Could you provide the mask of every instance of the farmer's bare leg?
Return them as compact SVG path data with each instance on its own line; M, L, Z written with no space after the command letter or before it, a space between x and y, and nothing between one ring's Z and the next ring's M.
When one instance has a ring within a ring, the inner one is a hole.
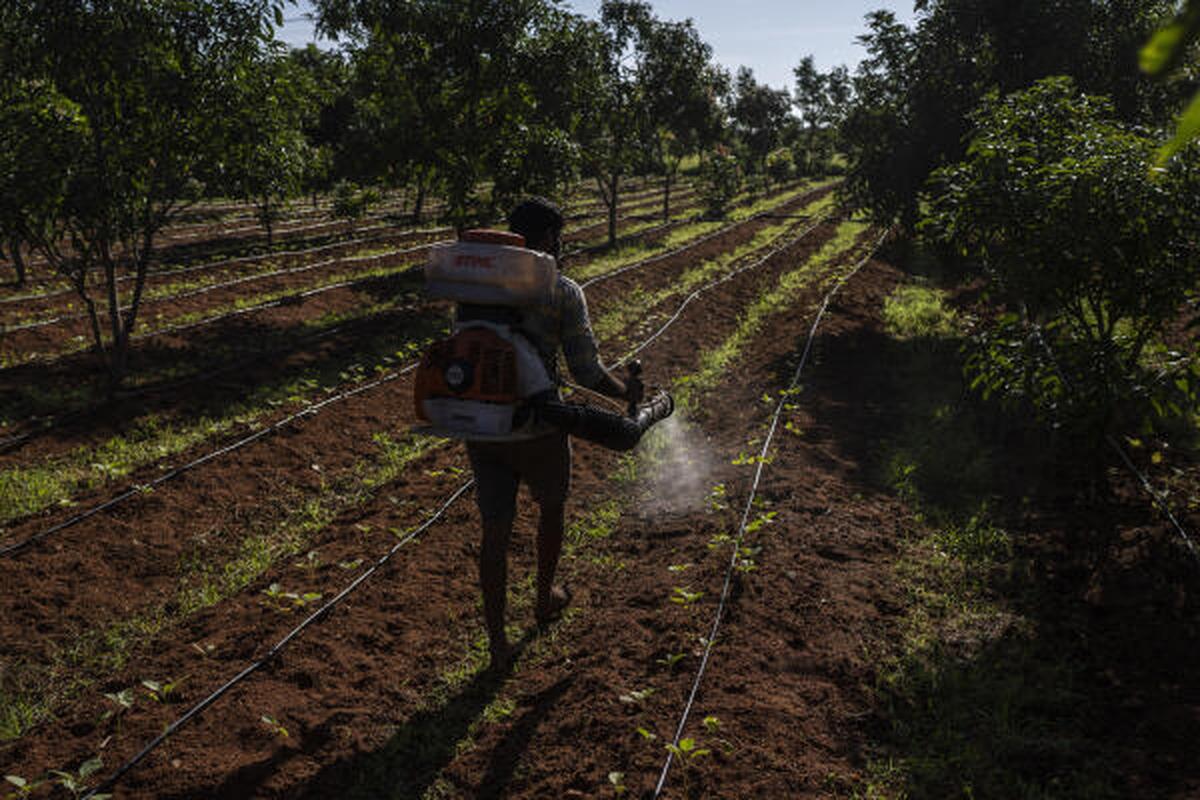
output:
M502 666L507 660L510 651L505 631L506 592L507 586L507 553L514 520L510 517L483 521L483 538L480 555L479 570L484 609L485 624L489 638L489 649L493 666Z
M554 579L561 553L564 530L564 502L558 501L541 504L537 540L538 561L537 584L537 616L546 617L552 613L556 604L565 600L561 589L556 592L554 588Z

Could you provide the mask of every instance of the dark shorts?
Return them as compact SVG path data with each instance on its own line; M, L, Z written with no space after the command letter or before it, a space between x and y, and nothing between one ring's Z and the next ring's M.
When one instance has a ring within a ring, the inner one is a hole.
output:
M564 434L555 433L535 439L513 442L467 442L467 449L476 482L476 497L482 518L489 521L511 519L515 516L517 491L521 480L526 483L535 501L541 506L562 505L565 501L570 487L571 451L568 437Z

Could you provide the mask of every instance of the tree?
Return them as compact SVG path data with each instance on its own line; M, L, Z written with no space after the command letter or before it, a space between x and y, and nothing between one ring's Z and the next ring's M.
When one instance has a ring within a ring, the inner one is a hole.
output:
M804 172L817 173L830 154L830 135L844 120L853 93L848 70L843 66L836 67L828 73L822 73L817 70L812 55L805 57L793 71L796 81L793 102L805 127Z
M702 40L691 19L681 22L647 20L637 45L642 52L639 80L644 87L649 117L656 129L654 154L657 167L662 171L664 184L663 221L670 219L671 190L684 157L715 144L720 138L723 122L719 99L728 89L728 75L713 64L711 47Z
M549 172L557 179L570 168L569 136L561 136L563 118L556 107L540 108L534 88L545 68L536 61L539 37L571 28L571 17L556 9L552 0L468 0L452 3L441 0L419 0L382 4L361 0L318 0L319 28L329 35L348 35L355 46L354 60L362 101L356 115L358 140L375 139L387 169L394 174L415 173L419 195L436 178L446 190L450 219L460 226L493 216L499 196L524 189L524 174L535 184ZM488 199L476 195L486 179L504 178ZM555 76L569 85L571 74ZM569 64L573 54L567 54L558 63ZM512 169L514 161L533 168Z
M1200 186L1200 160L1194 150L1157 181L1149 173L1155 143L1138 129L1118 121L1111 101L1081 94L1068 78L1053 78L1006 97L993 91L970 118L975 130L965 160L934 173L932 208L925 232L982 266L993 299L1008 312L988 327L970 364L976 384L1003 396L1025 400L1048 417L1089 434L1108 433L1116 421L1123 428L1155 413L1162 416L1181 391L1191 392L1191 375L1154 345L1196 283L1200 257L1194 246L1200 233L1200 210L1193 201Z
M266 231L268 246L273 245L273 227L282 206L300 191L308 163L313 154L304 136L303 129L307 110L313 107L316 88L307 72L279 52L269 52L233 76L234 82L227 90L237 93L233 115L227 122L232 130L225 160L229 168L225 190L232 196L256 204L258 220Z
M1112 97L1118 118L1128 123L1155 124L1172 104L1172 91L1138 75L1135 67L1136 49L1172 5L1168 0L923 0L916 5L920 16L913 30L899 24L890 12L877 12L868 16L869 33L859 39L869 51L853 81L857 99L840 132L850 165L844 195L858 208L867 209L880 222L900 221L910 229L917 221L918 196L932 170L962 158L969 114L988 91L1014 92L1047 75L1070 75L1085 92Z
M16 139L29 163L51 166L35 207L46 211L41 229L32 231L31 244L55 270L69 278L89 312L95 344L107 367L112 390L118 387L127 372L127 357L158 232L201 193L205 184L220 184L230 131L227 120L237 111L233 76L255 65L264 41L271 37L270 16L283 17L274 0L193 0L187 3L161 3L150 0L31 0L6 13L4 27L15 34L0 42L0 62L37 90L31 100L5 116L5 138ZM19 171L2 170L0 195L27 193ZM106 297L104 337L90 277L99 272ZM127 268L135 277L129 298L121 298L116 277ZM22 124L40 132L36 140L18 133Z
M734 86L734 99L730 114L736 133L746 150L750 162L759 174L765 172L767 155L779 145L789 114L791 100L787 91L775 89L757 82L751 69L742 66L738 71Z
M638 165L652 161L658 131L652 124L646 84L641 71L647 51L638 44L654 22L649 4L632 0L605 0L601 7L599 25L593 25L595 50L593 68L586 73L590 77L589 92L580 129L582 157L585 169L596 181L608 213L608 242L611 247L616 244L617 214L622 179Z

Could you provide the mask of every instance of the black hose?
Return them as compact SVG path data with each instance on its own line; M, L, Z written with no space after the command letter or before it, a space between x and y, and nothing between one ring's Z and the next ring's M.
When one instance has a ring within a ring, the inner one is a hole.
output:
M674 412L674 402L670 395L660 390L649 401L639 404L633 416L628 416L591 406L570 404L554 400L539 403L535 408L535 412L540 419L553 425L571 436L587 440L612 450L623 452L630 450L638 444L644 434L656 423L667 418Z

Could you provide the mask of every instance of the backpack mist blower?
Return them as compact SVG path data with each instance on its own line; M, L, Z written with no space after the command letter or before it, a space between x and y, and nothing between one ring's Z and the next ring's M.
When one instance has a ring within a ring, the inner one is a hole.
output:
M660 389L645 401L640 362L632 362L628 368L629 402L626 416L593 406L563 403L559 398L549 370L535 347L520 330L521 308L553 305L558 277L556 261L552 256L525 248L521 235L489 230L466 231L458 242L433 246L425 272L428 295L469 305L473 312L470 319L456 321L450 336L433 344L425 353L416 373L414 402L421 432L467 441L517 441L539 437L553 428L619 452L634 448L649 428L674 412L673 399Z

